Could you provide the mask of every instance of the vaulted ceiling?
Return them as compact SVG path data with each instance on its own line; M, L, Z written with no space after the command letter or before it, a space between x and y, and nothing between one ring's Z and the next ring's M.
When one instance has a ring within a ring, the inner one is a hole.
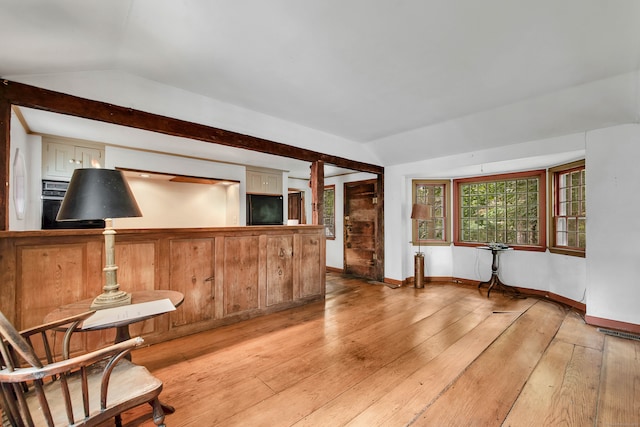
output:
M112 70L177 88L363 144L384 166L529 141L639 120L640 4L637 0L483 0L182 0L0 0L0 77L29 83L34 76Z

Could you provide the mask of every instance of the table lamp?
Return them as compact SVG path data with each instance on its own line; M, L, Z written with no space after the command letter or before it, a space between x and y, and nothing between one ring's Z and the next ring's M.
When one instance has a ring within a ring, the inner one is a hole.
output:
M71 220L105 220L105 229L103 233L105 237L105 266L103 270L106 276L106 282L103 288L103 293L94 299L90 309L101 309L131 304L131 295L119 289L117 281L117 267L115 263L115 231L112 226L112 218L141 217L141 212L130 188L122 172L117 170L94 168L85 169L76 169L73 174L56 219L60 221Z
M417 224L418 231L417 236L419 249L414 257L414 286L417 288L424 288L424 255L421 251L420 245L419 224ZM431 209L429 205L416 203L412 205L411 219L418 221L421 220L426 220L431 218Z

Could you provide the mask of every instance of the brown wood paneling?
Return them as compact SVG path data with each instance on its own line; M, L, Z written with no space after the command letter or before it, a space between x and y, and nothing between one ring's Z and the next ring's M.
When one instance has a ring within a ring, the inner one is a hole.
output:
M346 273L377 280L382 280L381 274L382 270L379 264L383 261L377 259L379 250L377 245L379 213L377 206L377 180L369 180L344 184L344 268Z
M18 290L19 310L19 323L21 330L41 324L45 316L59 306L86 298L87 268L87 249L86 244L77 244L75 245L53 245L42 247L27 246L18 248L18 281L21 285Z
M184 294L184 300L180 310L171 313L171 327L200 322L214 318L215 312L214 295L215 279L214 275L215 253L215 240L211 238L205 239L172 239L170 243L170 289L178 291Z
M115 244L116 256L116 264L118 267L117 276L120 289L127 292L149 290L156 289L156 242L124 241ZM135 323L129 326L131 336L145 336L155 331L156 327L155 323L156 319L149 319L142 322ZM114 331L106 330L105 334L110 334ZM112 342L109 338L106 342Z
M25 329L42 324L45 316L50 312L62 305L85 298L87 278L87 244L77 244L75 245L51 245L43 247L27 246L18 248L18 282L20 286L17 291L18 297L18 321L19 329ZM87 336L80 336L73 340L71 350L75 352L85 348ZM37 354L42 354L43 349L36 347ZM100 341L100 337L95 337L95 341ZM58 339L56 345L60 344Z
M131 335L143 335L147 344L184 335L299 305L324 297L324 229L319 226L272 226L268 227L248 227L175 229L119 230L116 239L117 281L125 292L157 289L176 290L184 294L184 302L175 312L131 325ZM42 323L45 316L60 306L97 296L104 286L104 239L100 230L48 230L21 232L0 232L0 277L4 280L0 290L2 311L20 329ZM81 347L94 348L113 342L115 331L107 329L79 334Z
M0 309L7 319L13 324L18 326L18 318L16 311L18 307L17 300L17 287L16 268L17 260L16 262L17 252L15 246L15 239L0 238L0 279L2 284L0 287Z
M117 275L119 284L121 289L128 292L133 291L151 290L155 289L156 279L155 280L156 246L155 242L123 242L115 244L116 256L116 263L118 267Z
M271 236L267 237L267 250L266 281L267 290L266 295L266 305L269 306L285 302L290 302L293 298L293 235L285 236Z
M324 252L321 237L310 235L302 235L300 238L300 249L301 253L300 260L300 297L307 297L319 294L324 294L324 263L320 254Z
M259 307L258 283L259 281L259 237L255 236L244 236L240 237L228 237L225 239L224 260L224 311L225 315L238 313Z

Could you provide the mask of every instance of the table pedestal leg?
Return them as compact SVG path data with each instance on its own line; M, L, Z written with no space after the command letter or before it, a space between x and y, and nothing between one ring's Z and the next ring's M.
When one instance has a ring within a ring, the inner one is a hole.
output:
M487 297L490 297L490 293L494 288L499 289L503 291L503 293L510 293L514 296L520 296L520 293L517 289L507 285L500 281L498 274L498 250L492 250L492 272L491 277L489 281L481 282L478 285L478 289L482 288L483 285L488 285Z
M491 297L490 296L491 291L495 288L495 289L503 291L503 293L510 293L514 295L520 295L520 293L517 289L507 285L500 281L497 273L492 273L491 277L489 281L479 282L478 289L482 288L484 285L488 285L487 297Z

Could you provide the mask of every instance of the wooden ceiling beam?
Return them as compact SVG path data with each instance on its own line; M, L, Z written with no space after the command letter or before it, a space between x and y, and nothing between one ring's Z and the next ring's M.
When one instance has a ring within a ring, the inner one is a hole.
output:
M8 101L14 105L63 114L175 136L244 149L311 162L320 161L343 168L376 174L384 174L384 167L352 160L264 139L218 128L134 109L79 97L6 80L0 83L0 98Z

